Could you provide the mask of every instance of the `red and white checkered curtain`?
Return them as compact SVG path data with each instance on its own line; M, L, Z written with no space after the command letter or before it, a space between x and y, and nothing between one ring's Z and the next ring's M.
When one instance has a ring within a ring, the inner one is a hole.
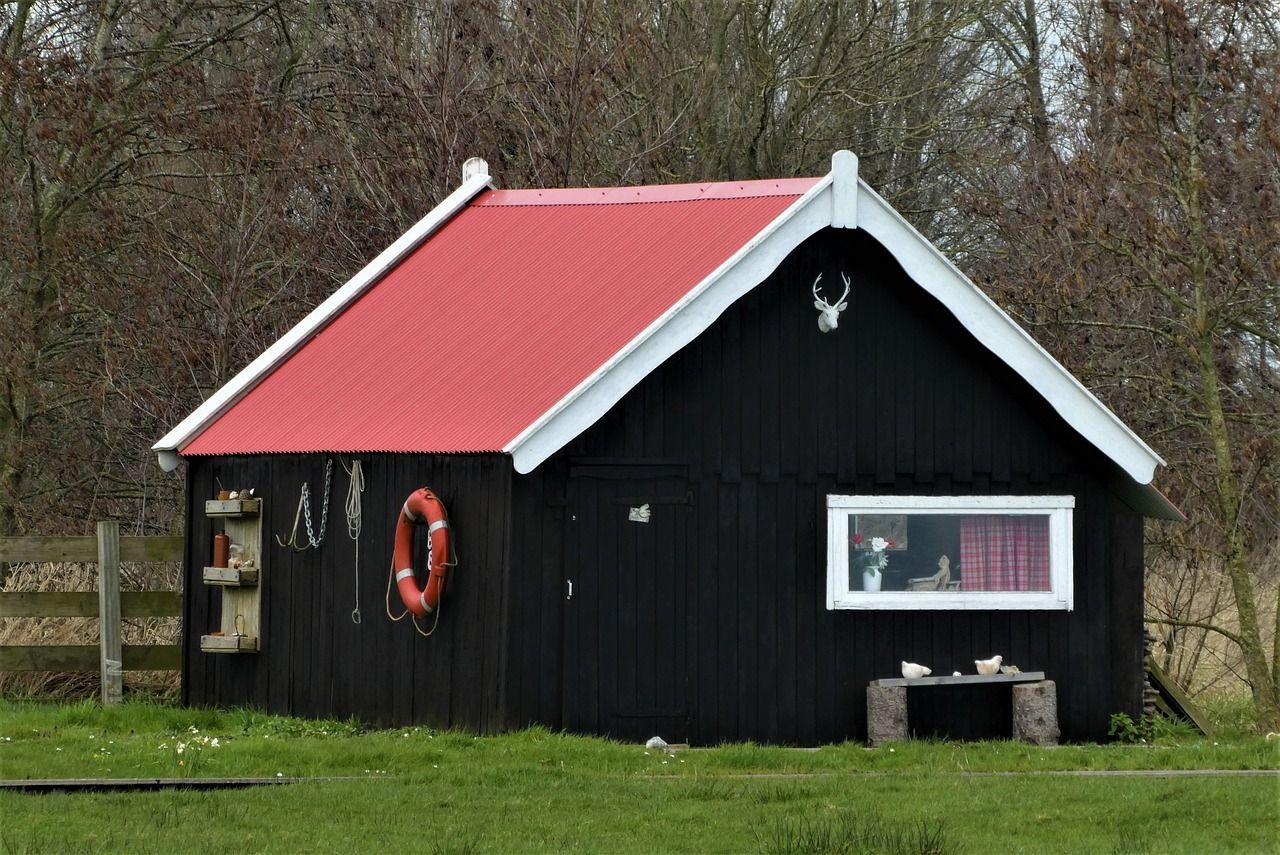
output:
M960 567L961 589L967 591L1049 591L1049 531L1048 518L1044 516L1013 516L993 515L965 517L961 520Z

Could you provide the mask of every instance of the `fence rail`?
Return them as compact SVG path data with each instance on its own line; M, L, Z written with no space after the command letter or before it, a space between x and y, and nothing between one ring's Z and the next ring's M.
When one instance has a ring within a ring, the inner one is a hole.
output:
M121 618L181 616L181 593L172 591L120 592L120 561L181 561L184 539L172 536L145 537L120 535L118 522L98 522L96 537L0 537L0 565L28 562L97 562L100 586L98 592L0 592L0 618L27 617L96 617L100 620L99 645L22 645L0 646L0 671L100 671L103 703L118 703L122 696L122 673L126 670L176 670L181 666L179 645L121 645Z

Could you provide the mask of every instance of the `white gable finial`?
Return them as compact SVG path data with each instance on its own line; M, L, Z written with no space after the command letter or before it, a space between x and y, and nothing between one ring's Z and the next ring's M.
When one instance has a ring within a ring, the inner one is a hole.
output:
M489 177L489 173L487 161L479 157L470 157L463 163L463 183L474 177L479 176Z
M857 228L858 162L858 156L847 150L839 150L832 155L832 210L831 227L836 228Z

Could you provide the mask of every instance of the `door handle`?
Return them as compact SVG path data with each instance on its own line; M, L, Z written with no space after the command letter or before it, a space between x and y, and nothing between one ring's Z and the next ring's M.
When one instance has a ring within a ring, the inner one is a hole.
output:
M566 582L567 586L566 601L571 600L573 595L573 582L571 579L567 579Z

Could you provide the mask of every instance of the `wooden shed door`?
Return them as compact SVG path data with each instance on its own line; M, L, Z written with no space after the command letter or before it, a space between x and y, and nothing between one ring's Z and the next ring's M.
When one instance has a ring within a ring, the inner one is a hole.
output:
M690 713L687 701L687 597L695 515L687 480L677 477L645 477L646 470L637 468L629 478L573 476L569 483L566 544L565 669L563 721L568 729L607 734L620 740L643 741L656 734L669 742L687 742Z

